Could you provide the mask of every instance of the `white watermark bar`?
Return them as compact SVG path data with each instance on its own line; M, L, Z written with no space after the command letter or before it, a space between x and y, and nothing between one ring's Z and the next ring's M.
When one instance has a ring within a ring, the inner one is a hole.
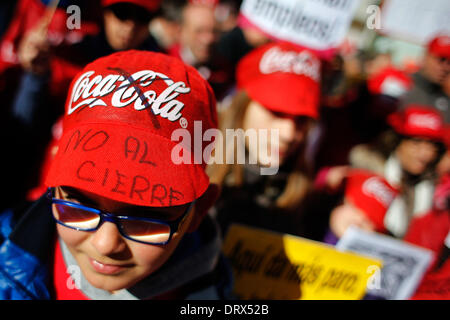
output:
M279 169L279 129L248 129L244 131L243 129L226 129L225 134L219 129L211 128L203 132L201 121L194 121L194 137L191 136L190 130L182 128L174 130L171 136L171 140L178 143L172 150L171 159L174 164L199 164L203 163L212 164L257 164L261 166L260 171L261 175L275 175ZM210 142L208 145L204 146L204 142Z

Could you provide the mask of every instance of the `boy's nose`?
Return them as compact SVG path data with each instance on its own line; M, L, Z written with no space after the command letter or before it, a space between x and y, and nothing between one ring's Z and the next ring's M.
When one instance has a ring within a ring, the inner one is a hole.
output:
M91 242L99 254L106 256L118 253L123 251L126 246L125 240L120 233L117 226L111 222L104 222L99 229L95 231L91 238Z

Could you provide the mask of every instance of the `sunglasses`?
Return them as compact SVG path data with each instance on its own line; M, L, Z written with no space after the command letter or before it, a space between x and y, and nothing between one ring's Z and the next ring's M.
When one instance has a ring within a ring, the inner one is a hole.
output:
M52 213L53 218L58 224L71 229L90 232L95 231L106 221L114 223L123 237L130 240L141 243L155 245L164 245L170 242L174 233L178 230L179 226L184 220L192 208L195 201L191 202L182 215L177 219L173 221L166 221L162 220L113 214L106 211L90 207L77 203L60 199L54 197L54 188L49 188L47 194L48 199L51 201Z

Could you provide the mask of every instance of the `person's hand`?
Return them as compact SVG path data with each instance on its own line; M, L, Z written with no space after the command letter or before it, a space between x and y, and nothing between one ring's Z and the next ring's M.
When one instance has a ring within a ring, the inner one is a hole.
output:
M331 168L330 168L326 176L326 184L328 189L332 190L336 190L341 186L343 181L347 175L351 167L347 166L336 166Z
M374 231L375 227L373 223L359 210L351 204L343 204L332 211L330 218L330 228L335 235L339 238L341 238L349 227L353 225L363 230L368 231Z
M49 71L50 65L50 45L47 36L46 29L43 25L39 25L27 33L23 38L19 45L18 52L18 58L20 63L25 70L37 74L44 74Z

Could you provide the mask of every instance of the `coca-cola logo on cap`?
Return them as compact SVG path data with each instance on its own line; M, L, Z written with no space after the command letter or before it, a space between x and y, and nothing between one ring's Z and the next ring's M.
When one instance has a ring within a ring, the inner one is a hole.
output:
M292 51L284 51L278 47L274 47L265 52L260 62L259 67L261 73L266 74L277 72L293 73L299 75L304 75L309 77L316 81L320 81L320 61L310 52L305 50L300 52Z
M382 203L384 207L389 207L395 196L395 194L388 188L387 188L385 184L376 177L372 177L365 181L362 188L363 193L368 196L375 198L378 202Z
M412 114L408 117L408 121L410 125L414 127L432 130L439 130L441 125L441 122L438 116L433 114Z
M68 106L67 115L70 115L81 107L88 106L91 108L98 106L120 108L131 106L138 111L144 110L149 107L154 114L173 122L181 118L184 103L176 99L179 95L188 93L192 90L182 81L175 82L166 75L150 70L142 70L132 74L128 77L116 74L102 75L95 75L95 71L88 71L82 74L74 84ZM152 86L154 80L163 81L168 87L160 92L156 92ZM109 105L104 101L104 97L112 94ZM147 88L150 90L140 90L139 88ZM134 83L138 82L139 86Z

